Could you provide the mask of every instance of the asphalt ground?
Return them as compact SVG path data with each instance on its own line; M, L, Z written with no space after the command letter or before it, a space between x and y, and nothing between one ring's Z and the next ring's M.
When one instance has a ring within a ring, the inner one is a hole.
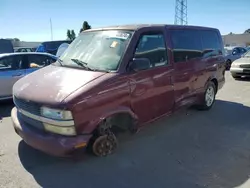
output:
M215 104L211 110L206 112L190 109L184 112L179 112L167 118L164 118L151 124L135 135L125 135L120 138L119 147L115 154L104 158L100 158L87 154L75 159L65 159L53 157L40 152L26 145L14 131L12 125L10 117L10 111L13 106L12 102L5 102L0 104L0 117L2 117L0 124L0 187L13 188L21 187L24 188L45 187L54 188L75 187L94 188L98 187L117 188L189 188L209 187L214 188L250 187L250 80L234 80L227 71L226 76L226 83L222 90L219 91Z

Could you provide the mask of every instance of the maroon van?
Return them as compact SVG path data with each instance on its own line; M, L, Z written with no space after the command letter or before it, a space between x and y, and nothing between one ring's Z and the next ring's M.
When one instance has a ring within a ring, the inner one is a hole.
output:
M72 43L56 63L39 70L19 80L13 87L13 97L15 105L11 114L16 133L21 136L27 144L46 153L58 156L67 156L78 150L90 148L96 156L104 156L112 153L117 147L116 133L120 130L135 132L142 126L160 117L171 114L180 108L194 105L203 110L208 110L213 106L216 93L224 84L225 64L222 39L219 30L205 27L169 25L125 25L96 29L92 29L82 32Z

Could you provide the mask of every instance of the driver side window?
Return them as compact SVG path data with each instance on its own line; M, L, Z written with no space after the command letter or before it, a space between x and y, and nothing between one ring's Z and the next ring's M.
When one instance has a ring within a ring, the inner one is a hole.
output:
M159 33L159 34L142 34L137 45L136 50L134 56L134 58L145 58L149 59L150 63L150 66L153 67L163 66L168 64L167 57L167 51L163 34Z

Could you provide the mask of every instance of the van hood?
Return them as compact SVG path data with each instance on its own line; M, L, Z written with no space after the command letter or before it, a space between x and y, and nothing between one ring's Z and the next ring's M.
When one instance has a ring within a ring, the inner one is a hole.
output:
M80 69L69 68L65 67L60 67L51 65L46 67L45 67L34 72L24 77L15 83L13 87L13 94L15 97L27 100L45 104L57 104L61 102L68 96L81 87L94 80L102 76L107 73L99 72L87 71Z

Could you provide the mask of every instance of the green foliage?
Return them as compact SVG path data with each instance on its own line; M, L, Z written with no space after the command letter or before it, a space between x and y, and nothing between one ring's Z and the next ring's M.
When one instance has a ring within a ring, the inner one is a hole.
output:
M250 35L250 28L248 29L243 33L249 33Z
M88 25L90 24L86 21L84 21L81 29L80 28L80 33L83 31L90 29L91 29L91 25Z
M76 38L76 34L75 34L74 30L69 30L68 28L67 33L67 39L72 41Z

